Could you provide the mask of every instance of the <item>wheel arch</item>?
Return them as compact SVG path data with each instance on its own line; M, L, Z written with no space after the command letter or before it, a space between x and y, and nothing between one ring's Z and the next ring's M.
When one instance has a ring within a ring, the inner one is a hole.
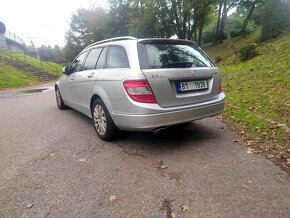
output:
M99 95L95 94L93 94L93 96L91 97L90 104L91 113L92 111L93 107L92 109L94 101L98 99L102 99L101 98Z

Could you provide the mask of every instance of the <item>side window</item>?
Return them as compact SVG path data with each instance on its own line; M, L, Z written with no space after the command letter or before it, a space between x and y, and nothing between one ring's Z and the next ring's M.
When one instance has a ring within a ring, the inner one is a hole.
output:
M70 70L71 73L77 72L81 70L84 60L85 56L86 58L87 52L83 52L85 53L80 54L73 62L71 65Z
M88 55L85 62L83 70L88 70L95 69L97 62L101 52L102 52L103 48L95 48L97 49L92 49Z
M101 53L98 60L96 67L96 69L103 69L105 68L106 58L107 48L104 48Z
M107 60L107 68L129 68L129 64L126 52L124 48L123 47L111 46L113 47L109 47L108 55Z

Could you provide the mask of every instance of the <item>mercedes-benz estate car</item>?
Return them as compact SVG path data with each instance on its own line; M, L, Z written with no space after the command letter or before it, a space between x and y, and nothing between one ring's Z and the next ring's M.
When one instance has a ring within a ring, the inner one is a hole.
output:
M202 49L193 41L175 39L159 38L139 39L132 37L118 37L94 43L85 48L75 59L69 67L64 67L62 77L55 83L56 101L59 109L64 109L68 106L86 115L92 119L97 135L104 140L112 140L120 130L133 131L157 131L158 129L192 121L219 114L224 111L225 95L221 86L221 78L219 70Z

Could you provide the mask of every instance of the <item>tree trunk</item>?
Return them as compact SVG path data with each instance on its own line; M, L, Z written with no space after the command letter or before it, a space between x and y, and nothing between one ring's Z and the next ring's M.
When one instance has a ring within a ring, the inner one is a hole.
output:
M219 36L221 25L221 17L222 7L222 3L219 4L218 16L217 20L216 33L216 37L215 42L217 43L219 40L220 36Z
M256 2L252 2L252 5L249 13L244 21L243 25L240 32L242 34L240 35L245 35L246 28L250 19L251 19L253 13L256 5Z
M186 12L183 12L182 28L182 30L183 39L189 39L187 38L186 27L187 17Z
M176 24L173 26L175 26L176 34L178 37L178 38L182 38L182 33L181 26L178 15L177 10L177 2L176 4L175 0L173 0L172 3L172 7L174 19L173 20L175 19Z
M201 45L202 36L204 24L204 19L202 19L199 24L199 31L198 42L198 46L202 46Z
M223 19L224 25L224 29L226 33L227 37L227 42L228 40L229 48L234 52L232 53L237 54L236 48L234 47L231 36L230 30L229 28L227 16L226 1L224 3Z

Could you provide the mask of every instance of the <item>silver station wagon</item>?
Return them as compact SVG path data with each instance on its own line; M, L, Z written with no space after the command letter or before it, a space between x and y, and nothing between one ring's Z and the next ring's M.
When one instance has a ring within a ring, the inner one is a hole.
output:
M59 109L64 109L68 106L92 118L97 135L104 140L112 140L121 130L138 131L156 131L166 127L216 115L224 111L225 95L221 87L221 77L218 69L206 54L197 46L195 42L184 40L159 38L139 39L132 37L118 37L94 43L84 49L75 59L70 66L64 68L63 75L56 83L55 88L57 104Z

